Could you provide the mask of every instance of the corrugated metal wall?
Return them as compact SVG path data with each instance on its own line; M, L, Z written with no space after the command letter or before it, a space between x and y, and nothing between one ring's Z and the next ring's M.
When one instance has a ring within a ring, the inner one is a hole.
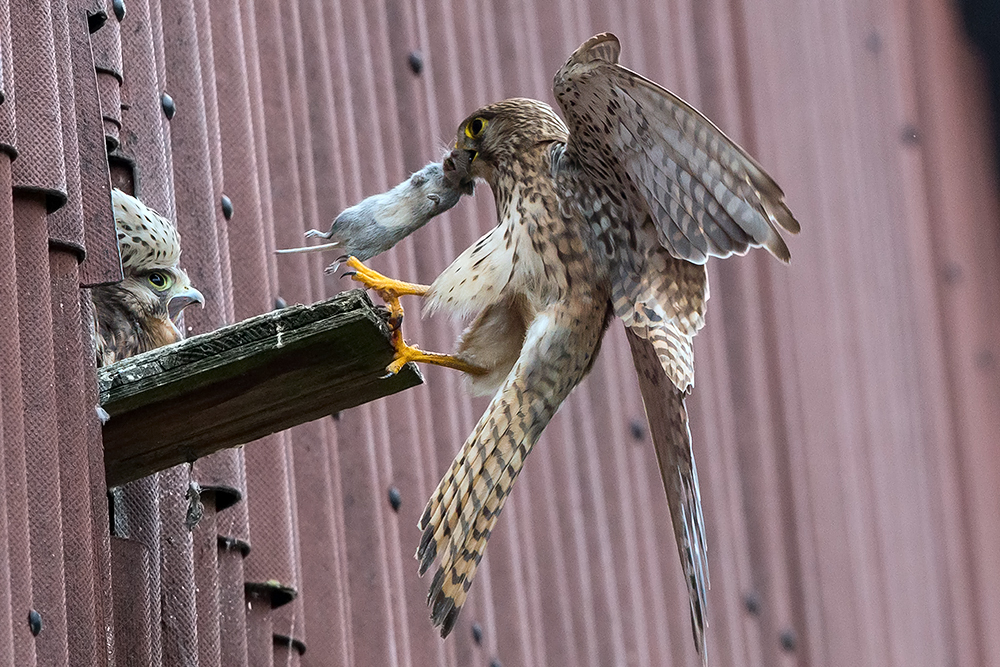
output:
M550 100L551 74L586 36L612 29L624 42L623 62L690 99L756 155L782 186L805 231L791 242L793 265L784 267L763 254L713 264L709 324L698 340L698 382L691 410L706 507L712 575L708 645L716 665L1000 665L1000 220L983 75L948 0L668 0L625 3L264 0L73 0L49 4L13 0L0 10L0 667L44 665L490 665L697 665L664 497L622 331L613 326L596 369L552 422L513 493L455 633L443 643L430 626L414 559L419 511L486 403L468 398L456 373L430 367L420 388L131 484L106 502L87 301L76 288L119 278L104 145L112 146L110 179L177 221L184 243L183 263L208 305L187 315L188 330L201 333L289 302L312 302L349 285L322 275L323 258L274 255L367 194L383 190L441 153L459 120L484 103L519 94ZM495 220L491 198L484 189L373 264L391 275L428 282ZM406 334L431 349L450 349L459 324L410 317ZM183 525L190 481L205 488L206 514L192 534ZM403 498L397 514L387 500L390 486Z

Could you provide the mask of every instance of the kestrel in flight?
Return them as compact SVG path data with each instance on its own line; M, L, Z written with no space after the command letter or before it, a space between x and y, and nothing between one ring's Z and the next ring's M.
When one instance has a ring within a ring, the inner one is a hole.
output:
M194 303L204 305L204 296L192 287L187 273L178 266L181 251L179 236L173 223L164 218L135 198L117 189L112 189L112 200L117 236L124 277L121 282L91 288L94 305L94 332L98 367L183 339L176 321L183 309Z
M455 148L443 164L456 187L478 178L490 184L496 203L499 224L461 254L429 287L392 281L349 259L357 279L381 293L399 320L398 296L413 293L427 297L428 307L476 317L460 339L456 356L428 355L405 344L397 330L397 369L408 360L440 363L469 372L473 389L494 394L487 409L431 498L418 524L424 532L417 553L421 574L440 559L428 596L433 621L446 636L455 624L494 525L524 460L558 407L592 367L607 325L617 315L626 328L666 492L689 596L695 643L705 662L707 559L702 509L684 399L693 387L693 337L702 326L709 287L704 264L710 256L725 257L762 245L785 263L791 257L778 228L797 234L800 227L783 201L783 193L755 160L694 108L662 87L619 65L620 42L607 32L587 40L555 75L554 92L567 121L542 102L515 98L480 108L459 125Z

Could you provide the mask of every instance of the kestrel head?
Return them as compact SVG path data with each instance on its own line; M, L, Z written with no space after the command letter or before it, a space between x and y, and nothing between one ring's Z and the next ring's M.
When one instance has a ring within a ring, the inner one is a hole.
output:
M455 149L449 157L456 172L469 179L481 178L492 185L494 172L499 168L509 167L534 146L555 141L566 142L568 131L564 123L549 105L539 101L523 98L513 98L481 108L464 120L458 127Z
M118 241L122 262L124 278L118 287L131 293L144 316L165 319L172 325L186 306L196 303L204 305L204 296L193 287L187 273L178 266L181 252L179 236L173 223L164 218L135 198L114 188L112 196Z

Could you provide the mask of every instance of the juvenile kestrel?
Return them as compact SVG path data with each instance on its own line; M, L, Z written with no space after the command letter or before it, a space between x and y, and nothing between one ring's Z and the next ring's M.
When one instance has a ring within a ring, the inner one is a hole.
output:
M777 229L797 233L800 227L784 203L782 191L753 159L689 104L658 85L618 65L620 43L607 32L587 40L555 75L554 92L567 120L563 122L547 104L529 99L511 99L479 109L459 125L456 146L444 166L455 184L482 178L495 195L499 224L459 256L429 287L392 282L349 259L358 279L380 291L397 314L399 294L426 295L429 308L477 315L446 364L469 371L473 387L496 395L431 498L418 525L424 533L417 552L421 574L440 558L428 597L433 621L446 636L453 628L494 525L526 456L561 403L591 368L608 322L617 315L625 324L666 492L688 592L696 646L704 661L705 603L708 575L703 518L684 401L693 384L692 338L702 326L709 287L704 264L709 256L726 257L761 245L786 263L791 256ZM400 336L396 369L407 360L442 362L402 343Z
M95 342L98 367L183 339L175 323L183 309L194 303L205 304L202 294L191 286L187 273L178 266L181 251L179 236L174 225L137 199L117 189L112 189L112 201L124 277L121 282L92 288Z

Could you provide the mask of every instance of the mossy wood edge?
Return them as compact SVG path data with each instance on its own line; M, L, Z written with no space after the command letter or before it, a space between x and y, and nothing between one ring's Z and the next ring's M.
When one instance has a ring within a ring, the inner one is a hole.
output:
M113 487L226 448L244 444L262 437L420 384L423 376L411 363L394 376L383 378L394 353L383 312L376 310L363 290L354 290L310 306L296 305L262 315L112 364L99 370L100 403L111 417L103 428L107 485Z

